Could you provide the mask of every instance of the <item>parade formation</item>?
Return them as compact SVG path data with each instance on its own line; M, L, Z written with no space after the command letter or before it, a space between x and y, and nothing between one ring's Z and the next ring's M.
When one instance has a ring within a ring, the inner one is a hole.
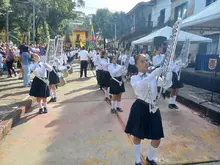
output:
M49 163L55 165L84 165L90 164L95 165L116 164L122 161L120 156L130 152L131 147L127 147L127 142L131 143L133 156L124 156L123 159L127 159L122 165L130 164L141 165L147 164L154 165L167 163L169 159L173 160L177 163L187 164L191 161L195 163L203 163L207 160L213 159L218 165L220 150L213 145L219 146L219 129L217 125L212 129L211 124L195 117L190 117L192 109L187 106L193 103L182 105L177 100L179 93L187 85L182 81L183 70L189 66L191 58L190 47L194 43L212 39L201 37L195 39L196 35L191 35L181 31L182 26L187 13L186 9L181 8L175 19L172 28L167 26L154 32L157 36L152 37L151 34L125 45L116 47L116 23L114 40L108 40L106 49L105 36L103 47L94 42L99 37L99 33L95 39L95 33L93 28L92 19L89 19L89 32L81 28L73 28L73 39L65 33L48 37L48 43L39 45L25 42L17 45L12 42L0 42L0 77L3 78L7 70L8 79L17 78L17 72L19 75L18 79L23 81L22 87L29 90L28 97L35 106L31 110L35 112L33 122L27 132L22 135L23 139L34 138L29 135L32 130L38 143L32 148L43 147L37 151L48 152L55 151L52 160L45 162L33 157L33 165L43 165ZM15 158L11 161L5 159L4 154L10 157L10 149L4 152L0 146L0 165L2 159L6 165L19 165L20 159ZM193 153L201 147L201 155L195 154L198 159L192 160L181 162L187 154ZM74 163L70 159L67 164L64 157L73 153L68 147L74 148ZM213 71L218 65L214 58L209 63L209 69ZM21 135L11 136L3 142L3 146L10 144L10 138L15 139ZM15 126L15 133L17 125L14 118L22 118L22 116L11 118L11 127ZM146 146L144 140L148 140L147 152L142 150L140 146ZM121 132L129 138L126 140L118 138ZM132 97L123 102L128 92L133 93ZM26 107L18 105L16 109L24 109L25 113L29 112ZM58 141L55 146L43 146L54 141ZM69 145L63 150L59 151L64 141L68 141L64 145ZM155 45L142 46L149 43L145 39L151 40ZM90 83L91 78L95 76L96 85ZM7 115L4 119L0 118L0 123L9 120ZM51 137L46 136L46 129L50 130ZM105 33L98 23L97 28L101 29L100 35ZM83 151L83 156L88 157L87 161L82 160L81 155ZM74 90L70 91L71 83L75 83ZM123 131L119 130L115 125L122 125ZM19 113L25 116L26 126L30 119L23 114ZM176 151L176 158L168 155ZM204 122L204 127L199 128L195 127ZM182 131L181 135L177 133L178 127ZM149 54L148 46L154 49ZM170 34L160 34L165 30ZM79 36L85 39L84 45ZM8 132L0 130L5 136ZM111 138L106 138L105 136L113 134ZM183 157L177 150L184 152ZM105 160L114 159L113 163ZM197 107L201 108L202 100ZM98 140L94 140L98 136L102 136ZM96 160L97 155L103 157ZM42 137L45 141L38 142ZM69 93L64 92L68 87ZM108 112L103 111L107 106ZM186 122L182 118L185 114ZM111 126L106 129L107 123ZM83 94L87 91L89 96ZM105 152L105 147L110 150ZM112 42L115 46L109 46ZM84 140L88 136L90 140ZM99 140L102 148L99 148ZM174 162L170 162L166 165L170 165ZM17 68L13 67L16 62ZM169 137L165 136L168 131ZM123 152L125 147L128 151ZM128 114L123 117L124 112ZM46 124L47 118L50 122ZM114 153L118 154L113 158ZM150 1L147 5L152 5ZM0 140L4 139L0 135ZM201 141L202 146L198 146ZM114 143L118 143L115 148ZM96 17L92 18L97 21Z

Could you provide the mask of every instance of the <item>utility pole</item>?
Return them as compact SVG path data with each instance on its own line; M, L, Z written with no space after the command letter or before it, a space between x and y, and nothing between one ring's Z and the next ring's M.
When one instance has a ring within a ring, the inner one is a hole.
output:
M36 30L35 23L35 19L36 11L35 4L35 0L33 0L33 41L35 42L36 37L36 33L35 28Z
M9 12L7 8L6 15L6 40L8 43L9 39Z
M116 42L117 38L116 31L116 22L115 25L115 46L114 46L116 50Z

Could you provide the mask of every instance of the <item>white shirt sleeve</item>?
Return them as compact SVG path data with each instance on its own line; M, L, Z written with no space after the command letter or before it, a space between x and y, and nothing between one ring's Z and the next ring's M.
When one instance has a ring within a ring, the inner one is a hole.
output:
M156 69L150 74L145 78L143 80L139 80L139 82L137 79L138 75L136 76L132 76L131 79L131 83L132 87L136 89L140 89L147 88L149 83L151 83L149 82L153 80L153 79L161 74L162 70L161 68L158 68Z
M113 64L112 64L108 66L108 70L111 76L114 77L118 77L117 74L122 73L122 71L123 67L119 65L118 64L116 68L115 69Z
M50 64L44 63L44 65L45 69L49 71L50 73L53 69L52 66L48 65Z

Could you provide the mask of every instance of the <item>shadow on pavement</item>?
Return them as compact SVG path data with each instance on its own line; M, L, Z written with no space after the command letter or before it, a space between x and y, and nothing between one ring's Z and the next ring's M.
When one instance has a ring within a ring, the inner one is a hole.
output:
M98 89L97 86L98 85L90 85L92 86L88 86L83 88L76 89L70 92L63 94L65 95L69 95L80 91L87 90L93 90Z
M13 83L9 83L1 85L0 86L1 87L13 85L18 84L24 83L22 82L15 82ZM1 80L0 82L1 84Z
M25 85L22 85L20 86L11 87L0 89L0 92L3 92L9 90L17 89L22 88L27 88L23 86ZM8 86L9 86L9 85L8 84Z
M18 96L24 94L28 94L30 92L28 91L21 91L23 92L19 92L8 94L6 94L0 97L0 99L10 96Z
M46 156L43 164L46 165L99 165L116 165L114 164L128 165L133 164L134 157L133 156L133 152L126 136L116 117L110 113L110 106L103 101L98 100L93 102L90 100L97 99L103 99L103 93L100 91L94 91L74 97L73 95L67 100L62 101L58 107L56 106L51 109L52 116L55 113L59 114L57 117L53 118L46 123L44 127L46 129L53 130L53 134L49 135L54 137L50 142L45 152Z

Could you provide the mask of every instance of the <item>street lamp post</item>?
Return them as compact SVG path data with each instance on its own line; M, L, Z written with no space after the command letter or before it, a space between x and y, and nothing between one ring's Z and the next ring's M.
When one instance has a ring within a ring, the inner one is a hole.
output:
M6 14L6 42L10 41L9 40L9 13L7 9Z
M6 40L8 43L9 39L9 13L13 11L11 10L7 10L6 13Z
M36 34L35 29L36 29L35 24L35 19L36 11L35 4L35 0L33 0L33 40L34 42L36 38Z

